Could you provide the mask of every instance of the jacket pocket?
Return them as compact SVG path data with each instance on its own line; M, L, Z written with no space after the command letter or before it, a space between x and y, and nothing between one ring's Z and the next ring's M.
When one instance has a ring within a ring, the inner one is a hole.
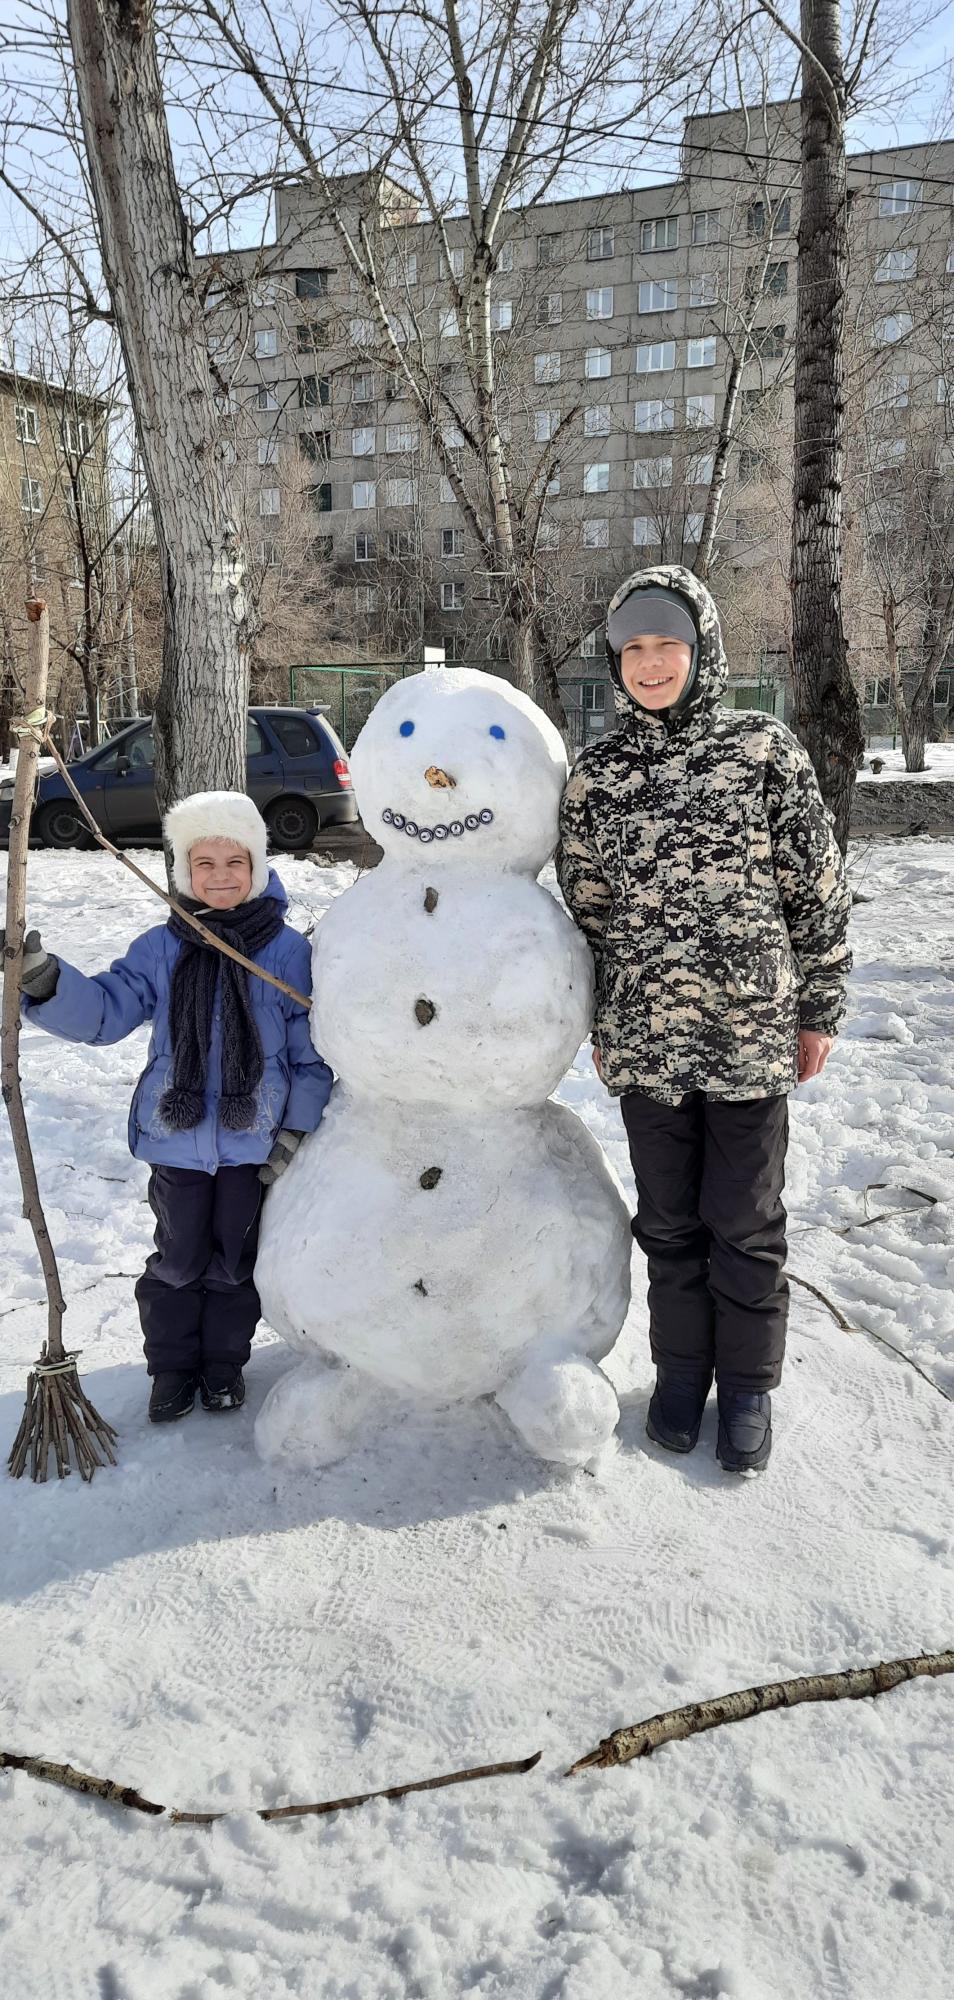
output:
M786 941L749 941L741 940L729 942L726 948L724 978L728 992L739 999L784 998L792 994L796 983L792 953Z

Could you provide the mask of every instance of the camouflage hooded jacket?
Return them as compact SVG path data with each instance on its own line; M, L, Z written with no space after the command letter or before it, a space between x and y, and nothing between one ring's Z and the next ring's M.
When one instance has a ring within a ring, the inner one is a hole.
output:
M785 725L760 711L733 711L719 705L728 672L716 606L704 585L683 566L665 565L638 571L619 588L608 609L612 612L632 590L659 585L677 592L693 616L698 635L696 676L684 708L652 715L623 689L615 659L617 727L581 752L563 796L558 871L565 902L593 948L598 973L594 1039L600 1049L604 1080L613 1095L636 1089L673 1104L691 1090L736 1100L786 1092L796 1084L798 1026L834 1033L844 1008L844 988L851 961L846 941L850 901L844 866L809 758Z

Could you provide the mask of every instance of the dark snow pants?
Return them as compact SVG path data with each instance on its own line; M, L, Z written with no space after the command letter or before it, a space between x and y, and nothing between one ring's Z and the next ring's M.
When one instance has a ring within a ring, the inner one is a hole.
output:
M663 1105L636 1090L622 1096L621 1104L639 1200L633 1232L648 1261L651 1352L656 1363L698 1373L713 1369L721 1386L762 1392L776 1387L782 1375L789 1290L784 1276L786 1215L782 1202L789 1109L784 1095L732 1103L691 1092L676 1106Z
M253 1281L263 1189L257 1165L222 1167L215 1173L161 1166L152 1168L147 1195L156 1217L155 1249L136 1288L149 1374L195 1370L212 1361L246 1363L261 1306Z

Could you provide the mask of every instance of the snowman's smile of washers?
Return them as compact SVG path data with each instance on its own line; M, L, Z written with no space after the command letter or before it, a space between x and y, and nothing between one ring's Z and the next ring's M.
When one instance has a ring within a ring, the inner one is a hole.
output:
M472 832L492 823L494 816L492 810L486 807L478 812L431 826L423 825L389 806L382 811L382 822L425 844L450 838L460 838L467 832ZM432 765L424 773L427 783L436 789L445 790L455 789L457 781L439 766ZM413 732L413 724L404 723L400 733L406 735ZM491 729L491 734L503 736L503 730L498 727Z

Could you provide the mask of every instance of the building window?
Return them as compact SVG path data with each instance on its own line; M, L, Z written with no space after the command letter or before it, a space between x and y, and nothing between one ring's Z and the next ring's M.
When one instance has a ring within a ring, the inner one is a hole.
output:
M542 326L561 324L562 318L562 292L555 292L538 297L536 304L536 324Z
M677 280L651 280L638 283L638 310L640 314L671 311L677 309Z
M718 273L696 273L689 278L689 304L691 308L712 306L718 302Z
M325 346L327 338L327 326L313 321L297 325L297 346L299 354L314 355Z
M374 400L374 377L370 371L361 371L352 376L351 390L352 402L361 404Z
M42 513L43 505L42 488L40 482L28 476L21 476L20 485L20 501L21 511L28 513Z
M448 450L457 451L464 446L464 436L463 431L459 426L451 424L445 424L442 428L443 443Z
M492 303L490 315L491 327L494 332L503 332L512 330L513 320L513 302L509 300L501 300Z
M637 373L670 372L675 368L676 351L674 342L659 342L643 345L637 345L635 352L635 368Z
M666 216L643 221L640 228L640 250L644 253L663 250L671 250L678 247L678 216Z
M557 472L543 482L543 489L547 497L558 497L561 491L561 475ZM534 490L539 491L541 482L537 482Z
M388 559L406 561L416 555L416 537L412 530L388 530L386 546Z
M877 260L874 275L875 283L905 282L917 276L917 248L912 248L889 250Z
M753 328L751 335L751 351L754 356L759 356L763 359L778 359L784 356L787 336L785 324L777 324L770 327Z
M614 307L614 287L603 287L594 289L587 290L585 303L586 309L586 318L590 321L612 319Z
M331 436L328 431L321 432L303 432L299 434L297 442L300 455L311 462L327 462L331 455Z
M950 702L950 680L948 676L937 678L935 683L933 700L935 707L948 707Z
M441 533L441 555L445 558L462 557L464 553L464 531L457 528L442 528Z
M893 700L891 683L889 678L877 678L867 682L865 692L866 705L870 708L893 708Z
M611 377L612 365L611 355L609 351L600 347L594 347L587 350L585 354L585 375L587 379L603 379Z
M534 380L537 385L543 385L558 382L560 378L561 357L558 351L557 352L539 353L534 356Z
M951 245L948 250L945 269L947 274L954 274L954 245Z
M905 178L881 184L879 188L879 217L886 218L913 213L920 203L921 191L921 182Z
M496 260L496 270L502 273L508 273L513 270L514 260L512 240L508 239L501 243L498 250Z
M349 332L351 342L358 347L374 345L376 336L376 330L374 321L366 317L353 317L350 322Z
M441 583L441 611L461 611L464 607L464 586L462 582L456 581L450 581Z
M635 408L635 428L638 433L643 433L670 430L674 427L674 401L671 397L662 399L648 399L637 401Z
M908 407L910 378L906 372L888 378L882 383L876 384L871 407L877 409L900 409Z
M261 516L277 516L280 512L280 489L276 487L264 487L260 490L259 501L259 512Z
M700 541L703 530L704 520L704 514L700 512L691 512L686 514L684 528L684 539L686 543L696 544Z
M587 229L587 261L597 261L612 258L615 253L615 234L614 227L610 225L601 225Z
M687 461L686 472L686 485L710 484L713 476L714 464L714 453L703 453L690 455Z
M354 587L354 606L356 613L365 615L373 613L377 610L378 602L378 591L376 585L362 584Z
M392 256L388 261L386 268L387 283L392 287L409 286L416 285L418 278L418 264L417 253L412 251L403 257L399 254Z
M580 650L581 657L588 659L593 659L601 656L605 650L605 645L600 628L594 627L582 636Z
M354 537L354 559L356 563L370 562L374 559L375 551L375 544L374 537L369 533L356 533Z
M605 579L602 575L590 574L583 578L582 598L585 603L603 603L606 593Z
M741 450L739 456L739 483L745 485L759 481L767 462L767 455L763 447L748 447Z
M691 242L695 245L709 245L718 242L720 234L719 221L719 210L705 210L693 213L691 220Z
M296 296L300 299L312 299L327 296L333 272L330 268L311 267L298 269L294 274Z
M562 258L563 241L561 232L549 232L536 237L537 266L543 268L551 268L559 264Z
M887 315L875 322L873 333L874 345L878 347L895 344L905 338L911 333L913 322L912 316L909 312Z
M275 412L278 408L277 396L271 387L264 385L259 385L256 392L256 407L259 412Z
M386 452L391 453L413 453L419 449L419 426L414 423L398 423L386 426Z
M257 440L257 461L259 466L263 466L276 463L278 455L278 447L277 440L273 438L266 438Z
M715 394L693 394L686 397L686 428L695 429L711 428L715 422Z
M671 456L639 457L633 463L633 486L635 490L667 488L672 486L673 460Z
M438 274L441 279L445 279L450 275L459 280L463 278L464 272L464 258L465 254L463 246L450 248L450 266L443 251L439 252L438 267Z
M67 415L63 422L63 446L68 455L82 456L90 453L92 442L91 426L87 420Z
M539 410L534 412L533 423L534 440L538 443L545 443L550 441L555 434L560 420L560 413L552 410Z
M645 516L636 516L633 523L633 541L635 546L641 547L654 546L660 544L661 538L658 524L653 517Z
M704 336L703 337L690 339L687 344L687 368L691 369L715 366L716 360L716 336Z
M606 683L602 681L584 681L581 686L581 707L586 711L604 711L606 704Z
M255 331L254 342L254 349L255 357L259 359L272 358L276 357L278 352L278 334L276 329L259 329Z
M450 479L442 474L439 481L439 499L441 504L448 505L457 504L457 498Z
M332 508L332 488L330 483L324 482L311 489L311 501L316 511L320 513L330 512Z
M308 376L301 379L299 383L299 403L301 407L329 406L330 402L330 378ZM278 407L274 403L270 407Z
M749 236L761 238L767 235L787 234L790 230L790 200L786 195L773 204L758 200L751 202L747 212L747 232Z
M609 548L609 519L604 517L585 520L582 525L582 546L589 549L598 548Z
M352 427L351 440L351 451L353 456L373 455L376 448L376 431L374 426Z
M611 412L608 406L590 406L584 410L584 436L608 436L611 431Z
M459 338L459 327L456 309L452 308L440 308L438 316L438 331L440 339L450 339Z
M583 490L584 494L604 493L609 491L609 462L597 462L583 468Z
M954 405L954 378L939 376L936 383L936 404L941 405Z
M278 545L272 538L266 538L260 544L260 564L263 569L277 567L279 563L279 556Z
M386 480L386 502L387 506L400 507L413 505L416 497L415 488L415 481L411 478L392 478Z
M17 443L38 443L39 437L38 410L35 406L18 403L15 406L15 434Z
M904 460L906 452L906 441L902 439L882 439L875 442L872 448L870 462L872 471L882 471L891 469L897 466Z
M559 549L561 540L560 523L544 520L539 525L537 540L537 549L541 552L552 552Z
M361 510L373 509L376 504L376 481L359 481L352 484L352 509Z
M761 284L762 295L773 297L782 297L788 294L788 262L770 261L766 264Z

